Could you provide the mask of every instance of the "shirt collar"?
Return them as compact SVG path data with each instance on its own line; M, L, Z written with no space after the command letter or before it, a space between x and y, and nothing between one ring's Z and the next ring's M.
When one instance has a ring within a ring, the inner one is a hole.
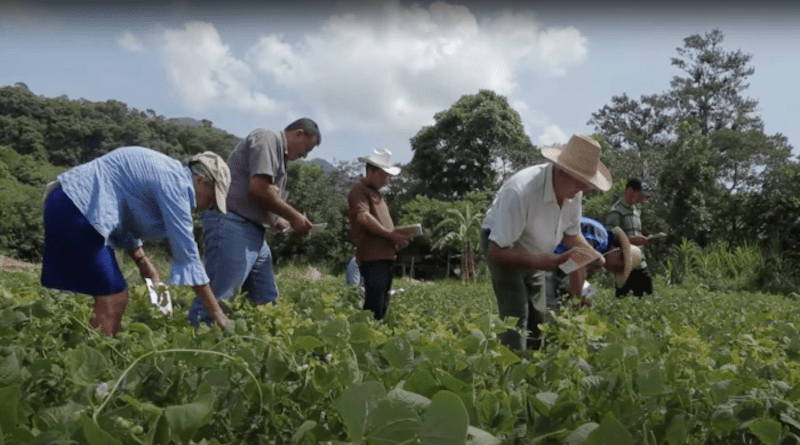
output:
M543 192L543 201L546 202L556 201L556 198L553 185L553 164L549 162L546 168L544 181L545 181Z

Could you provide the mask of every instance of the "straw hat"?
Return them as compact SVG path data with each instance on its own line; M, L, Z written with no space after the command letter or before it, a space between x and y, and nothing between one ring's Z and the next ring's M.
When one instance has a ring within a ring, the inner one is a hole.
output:
M215 183L215 196L217 209L222 213L226 213L226 200L231 181L230 171L225 161L220 156L213 152L209 151L204 152L189 157L188 164L196 162L202 164L208 171Z
M624 286L633 268L640 264L642 257L641 251L639 247L631 244L629 239L620 227L616 227L611 230L615 237L619 240L624 266L623 272L615 275L617 286L620 287Z
M359 157L358 160L375 166L383 170L390 175L396 175L400 173L400 168L393 165L391 158L391 150L379 148L374 150L372 155L368 157Z
M610 190L612 180L611 174L607 167L600 160L601 147L598 142L592 138L584 135L575 134L570 139L566 146L558 147L547 147L541 149L542 155L583 181L602 191Z

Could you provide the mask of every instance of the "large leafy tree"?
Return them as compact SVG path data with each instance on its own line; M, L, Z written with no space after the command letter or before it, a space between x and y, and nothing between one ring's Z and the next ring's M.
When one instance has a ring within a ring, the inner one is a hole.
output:
M740 209L746 208L751 200L762 197L766 178L776 169L791 163L791 148L783 135L764 135L762 121L756 113L757 101L746 97L747 79L756 72L750 64L752 56L741 51L725 51L722 45L724 34L717 29L705 34L694 34L685 38L683 47L677 49L678 56L671 59L671 63L683 72L673 78L667 93L644 96L638 102L624 95L612 97L612 103L592 115L590 122L607 143L604 157L615 177L641 176L655 185L659 195L655 198L669 209L661 213L675 233L702 244L715 240L745 240L755 220Z
M417 182L415 193L438 199L453 200L463 198L469 191L483 191L492 190L498 182L498 170L512 171L518 168L528 160L526 154L531 151L532 145L524 130L519 114L510 107L506 98L485 89L476 94L462 96L450 109L435 114L435 125L423 127L410 141L414 155L407 167L409 175Z
M763 131L763 124L760 117L756 115L757 101L743 96L744 90L748 88L747 78L756 71L749 63L753 57L739 50L731 52L724 51L721 45L725 35L717 28L708 33L703 35L694 34L684 38L684 47L677 49L679 57L672 58L672 64L685 72L685 77L675 76L671 83L671 94L678 118L698 125L701 134L707 136L723 128L745 131Z

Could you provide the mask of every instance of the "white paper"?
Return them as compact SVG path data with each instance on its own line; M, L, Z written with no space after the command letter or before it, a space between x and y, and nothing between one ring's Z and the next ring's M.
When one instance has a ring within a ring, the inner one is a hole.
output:
M327 223L313 223L312 226L311 232L324 229L327 225ZM282 231L284 233L291 233L294 231L293 230L290 226Z
M569 274L573 272L577 269L577 264L571 259L570 259L560 265L559 266L559 267L564 273Z
M145 278L146 283L151 304L157 307L162 314L172 314L173 308L169 292L166 288L160 295L153 282L150 278Z
M401 227L397 227L396 230L411 231L414 236L418 235L422 235L422 225L419 223L415 224Z
M587 281L584 281L582 292L582 297L589 299L593 297L597 292L597 289Z

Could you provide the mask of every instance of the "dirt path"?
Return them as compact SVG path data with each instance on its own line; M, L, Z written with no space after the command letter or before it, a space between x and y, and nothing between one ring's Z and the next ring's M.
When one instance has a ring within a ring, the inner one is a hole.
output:
M0 254L0 271L5 272L14 272L29 268L39 268L42 266L38 264L29 263L12 258L5 255Z

